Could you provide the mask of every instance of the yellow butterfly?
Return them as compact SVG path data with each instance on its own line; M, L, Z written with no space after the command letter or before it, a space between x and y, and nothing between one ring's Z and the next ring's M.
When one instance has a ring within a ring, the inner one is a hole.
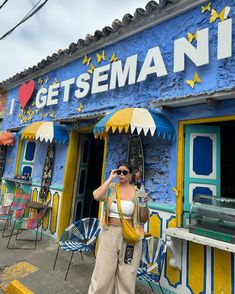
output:
M202 82L197 72L195 72L194 75L194 79L192 80L186 80L185 82L192 88L194 88L196 83L201 83Z
M45 117L48 117L48 113L47 114L46 112Z
M104 51L103 49L102 54L97 54L99 53L96 54L97 58L97 62L99 63L103 60L106 60L104 52Z
M204 6L201 7L202 11L202 13L206 12L207 11L211 11L211 2L209 2L208 5Z
M54 111L52 111L50 115L50 117L54 117L56 112Z
M53 84L58 84L60 82L56 79L55 79L52 84L55 85Z
M38 113L39 111L39 109L37 109L36 108L35 113Z
M191 44L193 40L197 40L197 34L199 30L197 30L194 34L188 33L188 40Z
M81 112L84 108L84 106L81 102L80 105L77 109L78 112Z
M224 7L222 11L219 13L217 13L217 11L213 9L211 11L211 15L209 23L213 23L218 17L220 20L221 21L223 21L228 18L229 13L230 11L230 7L226 6L227 7Z
M38 82L39 85L42 85L43 83L43 81L41 77L39 77Z
M35 104L34 100L31 105L33 107Z
M45 81L46 84L49 80L49 77L47 76L44 81Z
M88 73L92 74L95 69L95 66L92 64L90 64L90 69L88 69Z
M113 53L110 59L110 62L116 62L118 60L118 56L117 58L116 53Z
M90 65L91 59L91 57L88 58L88 56L86 54L83 59L82 65L83 64Z
M38 115L42 118L43 118L43 114L41 113Z

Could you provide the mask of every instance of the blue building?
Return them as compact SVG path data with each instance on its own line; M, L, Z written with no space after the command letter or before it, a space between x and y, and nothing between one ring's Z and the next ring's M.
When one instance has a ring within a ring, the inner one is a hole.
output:
M2 183L2 194L19 189L30 193L33 200L44 199L51 200L52 209L42 225L45 233L57 239L68 224L87 215L100 216L102 210L92 199L92 190L100 184L119 161L131 159L138 150L141 158L140 164L144 173L145 185L150 197L151 218L145 229L154 235L167 238L169 247L161 283L166 293L234 293L234 256L235 248L233 236L235 189L235 141L233 137L235 130L235 118L234 27L233 19L235 6L233 0L193 1L180 0L176 1L149 2L145 9L137 9L134 15L126 14L121 21L115 20L111 27L106 27L69 46L67 50L61 50L32 67L1 83L1 92L7 95L6 106L7 110L1 128L14 134L14 146L7 147L5 168ZM147 109L153 118L156 129L140 115L135 126L128 128L126 121L135 108ZM54 153L51 174L45 174L45 163L51 147ZM123 114L116 124L106 125L120 110ZM48 180L47 189L42 191L41 186ZM93 132L102 139L95 138Z

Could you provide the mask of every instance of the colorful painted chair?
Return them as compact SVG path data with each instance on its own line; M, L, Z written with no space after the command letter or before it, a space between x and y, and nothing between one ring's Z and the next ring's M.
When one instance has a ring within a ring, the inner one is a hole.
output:
M8 249L35 249L37 245L37 242L42 240L42 225L44 217L45 216L50 202L48 202L43 209L37 210L38 209L30 210L27 212L24 208L24 212L19 216L13 219L14 221L11 233L9 237L8 243L7 246ZM11 239L14 234L16 236L15 240L18 241L25 241L34 242L34 247L21 247L17 245L18 246L10 246ZM36 231L35 236L35 238L28 238L25 239L17 237L24 231L28 230L34 230ZM38 239L38 234L41 226L41 231L40 236Z
M58 248L54 263L53 270L55 269L56 263L60 248L64 250L72 253L71 256L65 277L66 281L70 266L73 258L74 252L80 252L83 261L83 257L82 252L87 252L92 251L94 252L95 245L97 237L100 231L99 221L95 218L85 218L80 220L66 228L62 234L60 239Z
M162 268L166 253L166 245L165 241L160 238L155 237L151 236L152 237L147 237L143 239L142 244L142 254L139 267L137 273L137 279L139 280L148 282L149 285L153 292L154 292L153 288L151 284L152 283L158 283L159 287L160 288L162 293L163 293L160 283Z
M9 224L11 223L12 219L15 219L23 215L26 203L29 201L30 195L26 194L16 193L14 196L14 197L9 208L10 209L5 210L5 215L3 214L0 218L0 219L5 221L5 225L2 233L2 237L8 237L9 235L10 234L5 235L6 229L7 229ZM8 197L10 197L10 195L5 195ZM11 200L8 199L9 203Z
M0 220L5 222L5 223L4 227L0 229L0 231L4 231L7 227L8 225L7 221L10 214L10 208L14 198L14 195L11 193L5 193L3 197L1 194L0 201Z

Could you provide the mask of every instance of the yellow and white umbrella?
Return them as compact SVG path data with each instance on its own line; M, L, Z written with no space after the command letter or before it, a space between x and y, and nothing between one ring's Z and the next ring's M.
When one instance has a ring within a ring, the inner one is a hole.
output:
M150 132L151 135L157 134L157 136L162 136L163 138L174 139L175 134L173 126L170 122L165 116L160 113L155 113L146 109L142 108L125 108L113 112L107 115L98 122L95 126L93 131L96 137L101 137L106 134L107 134L110 129L114 133L117 129L120 133L124 130L126 133L130 130L131 133L138 132L136 133L140 134L142 130L145 136Z
M21 138L24 139L30 139L43 141L48 142L56 142L66 144L69 142L69 135L68 131L65 126L63 126L57 123L46 121L43 121L39 122L35 122L24 128L21 132Z

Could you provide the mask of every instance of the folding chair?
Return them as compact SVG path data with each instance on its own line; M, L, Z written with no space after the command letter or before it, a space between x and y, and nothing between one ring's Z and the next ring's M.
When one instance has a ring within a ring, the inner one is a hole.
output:
M155 237L151 236L151 237L144 238L142 241L142 254L139 267L137 273L137 279L148 282L149 285L153 292L154 292L151 282L158 283L161 291L163 293L160 283L161 276L163 264L165 258L166 252L166 245L165 241L160 238Z
M8 249L35 249L37 245L37 242L42 240L42 225L43 219L47 211L50 200L45 206L43 209L37 210L33 212L32 213L30 209L28 213L23 212L20 216L14 219L14 223L12 229L11 234L10 234L7 246ZM14 234L16 236L15 240L17 241L34 242L34 247L28 247L10 246L11 239ZM17 237L24 231L28 230L36 230L35 238L28 238L25 239ZM41 226L41 233L39 239L38 236L39 229ZM13 232L16 231L15 233Z
M7 213L3 218L5 221L5 226L2 233L2 237L8 237L11 235L7 234L6 236L5 232L8 227L8 226L12 219L15 219L23 215L26 204L29 201L30 195L26 194L16 193L10 206L7 212Z
M99 221L95 218L85 218L80 220L66 228L62 234L60 239L58 248L54 263L53 270L55 269L56 263L60 248L65 251L72 252L71 256L65 277L66 281L67 277L73 257L74 252L80 252L83 261L83 257L82 252L94 251L95 246L95 242L100 231Z

